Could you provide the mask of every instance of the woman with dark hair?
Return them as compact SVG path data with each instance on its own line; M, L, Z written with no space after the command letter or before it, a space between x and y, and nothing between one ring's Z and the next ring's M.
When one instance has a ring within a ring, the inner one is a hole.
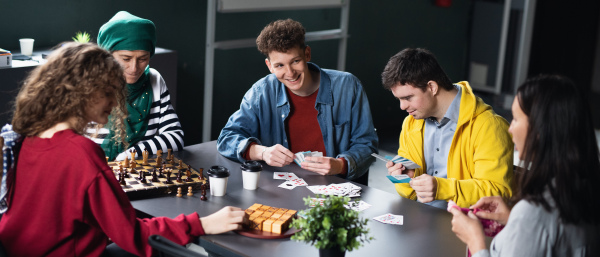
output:
M509 130L521 161L516 173L515 193L510 202L515 204L511 211L501 197L483 197L471 209L483 210L476 213L470 212L466 215L456 208L450 210L453 214L452 229L462 241L466 243L473 256L600 256L600 221L597 217L600 203L597 199L595 185L600 179L600 169L599 152L591 118L590 107L586 98L570 79L559 76L542 75L528 80L519 88L512 106L513 119ZM494 220L507 226L494 239L489 250L486 249L483 230L478 218Z

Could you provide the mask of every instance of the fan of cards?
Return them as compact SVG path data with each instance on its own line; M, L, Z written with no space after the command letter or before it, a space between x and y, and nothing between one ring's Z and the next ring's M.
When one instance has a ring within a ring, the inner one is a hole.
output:
M349 182L338 184L332 184L324 186L324 185L311 186L307 186L307 189L311 190L314 194L330 195L343 196L353 197L357 197L361 195L361 187L355 185Z
M371 205L361 200L357 200L355 201L351 201L346 205L344 205L345 208L354 210L359 212L371 207ZM310 203L309 207L314 207L318 205L322 206L325 199L323 198L310 198Z
M403 216L401 215L394 215L390 213L382 215L372 218L375 220L385 224L399 225L403 225Z
M387 162L391 161L395 163L401 163L408 169L414 169L421 168L421 166L406 158L396 155L395 157L389 156L384 156L386 157L373 153L372 152L372 156L376 157L376 158L385 162Z
M291 190L298 186L305 186L309 185L304 181L304 179L297 177L294 173L290 172L274 172L274 177L272 178L279 180L287 180L278 186L279 187L284 188L290 190Z
M301 165L301 163L305 161L305 157L323 157L323 153L322 152L314 151L308 151L304 152L299 152L295 154L295 158L294 160L300 167Z

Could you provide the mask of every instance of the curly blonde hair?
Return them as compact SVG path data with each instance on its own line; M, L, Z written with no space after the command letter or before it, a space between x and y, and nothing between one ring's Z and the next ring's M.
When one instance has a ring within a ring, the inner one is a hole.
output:
M95 93L100 90L105 91L113 91L116 98L117 105L111 112L111 121L117 142L125 142L125 130L124 121L127 115L125 81L122 68L109 52L92 43L83 43L70 42L61 45L49 55L47 62L33 70L26 79L16 98L12 123L14 131L24 136L33 136L38 135L58 123L66 121L74 117L76 121L72 126L75 131L82 134L87 126L86 111Z
M257 47L259 51L269 58L269 53L273 51L284 53L295 47L299 47L303 49L306 47L305 42L305 29L300 22L289 19L284 20L279 20L272 22L265 26L256 40Z

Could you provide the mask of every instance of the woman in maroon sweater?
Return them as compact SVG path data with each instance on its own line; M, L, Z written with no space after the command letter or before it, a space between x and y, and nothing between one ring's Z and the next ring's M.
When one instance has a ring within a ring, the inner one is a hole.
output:
M147 219L136 218L135 211L108 166L101 148L82 134L86 125L92 121L105 125L111 112L116 119L126 117L123 71L110 53L92 44L68 43L51 53L47 63L40 66L31 73L17 96L12 128L25 139L20 141L16 169L9 170L7 177L8 193L8 209L0 221L0 239L10 256L100 256L110 240L125 250L137 255L148 256L152 254L152 248L147 244L149 235L159 234L179 244L186 244L198 235L222 233L239 228L245 214L240 208L226 207L210 216L199 218L198 214L181 215L173 219L162 217ZM115 128L117 139L123 142L123 127Z

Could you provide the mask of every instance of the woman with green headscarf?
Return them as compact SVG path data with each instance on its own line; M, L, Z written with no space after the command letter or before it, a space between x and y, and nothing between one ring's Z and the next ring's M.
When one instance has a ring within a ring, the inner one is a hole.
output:
M123 160L129 155L128 151L135 150L140 157L145 149L151 154L155 154L160 149L165 152L169 149L176 151L183 148L183 132L178 117L173 108L170 101L170 96L165 83L159 72L149 67L150 58L154 55L156 42L155 26L152 21L135 16L125 11L120 11L100 28L97 41L98 45L110 51L123 68L128 90L127 104L128 116L127 121L121 121L110 119L109 123L116 122L124 122L126 126L126 138L129 145L124 145L116 142L113 137L117 132L108 130L111 124L106 125L97 131L98 136L92 139L101 146L110 160ZM92 129L87 132L91 134L97 133Z

